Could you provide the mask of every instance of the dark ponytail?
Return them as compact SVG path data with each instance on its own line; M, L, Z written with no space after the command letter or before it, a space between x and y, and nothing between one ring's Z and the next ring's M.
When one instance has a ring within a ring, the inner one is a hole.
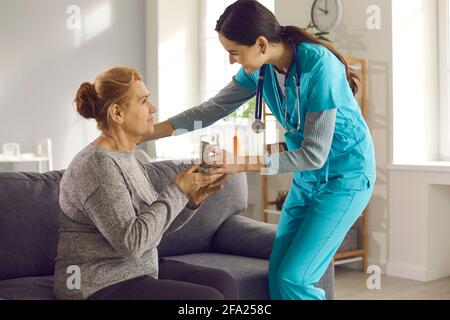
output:
M350 68L348 63L345 57L330 43L324 40L318 39L313 35L305 29L300 28L295 26L288 26L281 28L283 29L282 36L282 40L287 42L294 43L298 44L302 42L309 42L319 44L325 47L335 55L345 66L347 79L354 95L356 95L359 89L359 83L360 79L359 75Z
M227 7L225 11L217 22L216 31L223 34L227 39L247 46L251 46L255 44L258 37L263 36L271 43L277 43L284 42L293 43L297 45L303 42L309 42L321 45L325 47L333 53L345 66L347 80L355 96L359 89L359 76L350 67L344 56L330 43L326 41L318 39L305 29L294 26L281 26L272 12L255 0L239 0Z

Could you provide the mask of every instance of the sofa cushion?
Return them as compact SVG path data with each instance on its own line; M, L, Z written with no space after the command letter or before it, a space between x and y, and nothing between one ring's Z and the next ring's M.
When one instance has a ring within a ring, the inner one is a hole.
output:
M239 299L248 300L268 300L268 280L267 276L268 270L268 260L239 256L211 253L197 253L195 254L167 257L165 259L178 261L211 268L221 269L226 271L238 281L239 289Z
M58 218L60 210L58 202L59 194L59 183L63 172L50 172L45 174L31 173L1 173L0 179L0 280L25 277L50 275L54 273L54 268L58 237L57 234Z
M269 299L268 294L268 273L269 261L264 259L253 258L241 256L229 255L217 253L198 253L194 254L166 257L165 259L179 261L201 266L225 270L237 280L239 285L239 299L244 300L265 300ZM333 292L334 270L333 264L330 264L325 274L317 285L326 291L327 299L332 300L334 297Z
M29 277L6 280L0 281L0 298L8 300L55 300L53 293L53 276L45 276L43 277Z
M158 248L159 254L161 257L199 252L206 252L211 250L213 237L216 231L222 223L232 215L241 213L246 210L247 204L247 177L245 173L228 176L223 189L210 196L201 206L195 216L184 226L175 233L164 236ZM185 165L170 161L145 164L151 180L157 192L161 192L164 186L171 182L178 173L187 168L187 165Z
M272 250L272 246L276 231L277 226L257 221L242 215L236 215L231 217L221 225L214 236L213 243L212 252L237 255L264 259L269 260Z

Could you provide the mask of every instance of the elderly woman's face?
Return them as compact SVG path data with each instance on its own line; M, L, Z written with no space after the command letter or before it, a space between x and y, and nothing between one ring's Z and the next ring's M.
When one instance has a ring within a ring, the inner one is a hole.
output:
M145 84L141 81L136 81L133 85L130 91L130 99L124 109L124 121L122 126L125 131L136 136L143 136L153 133L154 129L153 114L158 110L150 103L150 94Z

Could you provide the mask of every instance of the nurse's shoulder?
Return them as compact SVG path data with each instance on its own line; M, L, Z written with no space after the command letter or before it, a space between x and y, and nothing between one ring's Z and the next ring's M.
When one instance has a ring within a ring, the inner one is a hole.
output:
M308 42L304 41L299 44L298 48L301 52L301 55L304 55L304 58L315 59L319 59L324 57L335 56L332 52L322 45L310 42Z
M257 70L251 73L250 74L245 71L243 67L241 67L237 74L234 77L234 81L235 81L240 85L250 90L255 90L258 82L259 75L260 69Z
M298 47L298 51L299 53L297 58L300 59L303 68L303 72L308 72L315 67L320 64L330 65L331 64L338 65L342 64L338 58L329 50L325 47L319 44L308 42L302 42Z

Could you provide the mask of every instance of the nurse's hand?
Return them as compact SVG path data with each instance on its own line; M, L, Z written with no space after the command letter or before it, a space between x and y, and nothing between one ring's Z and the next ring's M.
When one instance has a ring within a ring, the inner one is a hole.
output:
M206 165L214 167L208 170L211 173L224 173L231 174L236 173L243 172L247 171L246 157L242 157L233 154L229 152L224 149L214 148L212 152L205 156L203 160Z

